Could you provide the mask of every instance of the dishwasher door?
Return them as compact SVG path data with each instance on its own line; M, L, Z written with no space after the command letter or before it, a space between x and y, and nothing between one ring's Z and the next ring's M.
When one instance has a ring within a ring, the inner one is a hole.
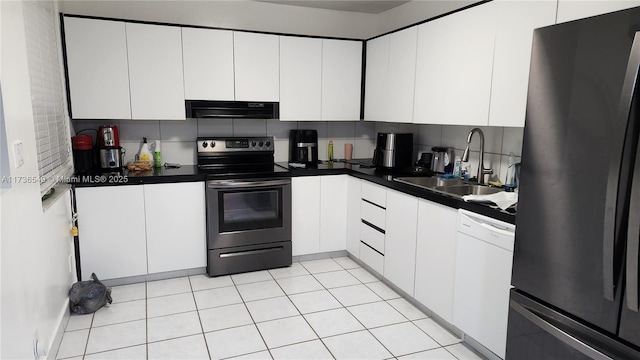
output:
M453 324L461 330L501 358L505 358L507 323L509 307L509 298L515 226L459 209L456 259Z

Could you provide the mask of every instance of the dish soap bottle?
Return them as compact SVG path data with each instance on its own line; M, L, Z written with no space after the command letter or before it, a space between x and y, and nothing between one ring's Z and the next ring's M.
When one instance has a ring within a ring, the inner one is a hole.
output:
M143 143L140 151L138 155L139 161L150 163L152 162L152 155L149 149L149 147L147 141L147 137L143 138Z
M329 161L333 161L333 141L331 140L329 140L328 147L328 159Z
M515 156L513 152L510 152L508 159L508 164L507 173L505 181L505 189L508 191L512 191L517 187L516 180L516 175Z
M462 168L461 159L460 157L456 157L455 159L455 163L454 167L453 176L455 178L461 178L462 176Z
M154 146L154 154L153 152L154 166L159 169L162 165L161 151L160 142L159 140L156 140Z

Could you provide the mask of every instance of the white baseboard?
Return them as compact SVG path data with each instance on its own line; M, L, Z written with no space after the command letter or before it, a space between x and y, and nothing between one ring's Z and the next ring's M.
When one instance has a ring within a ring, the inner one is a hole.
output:
M58 317L58 324L57 329L51 341L47 346L46 357L41 356L38 358L46 358L46 360L55 360L58 351L64 334L64 331L69 320L70 314L69 305L69 301L68 297L65 301Z

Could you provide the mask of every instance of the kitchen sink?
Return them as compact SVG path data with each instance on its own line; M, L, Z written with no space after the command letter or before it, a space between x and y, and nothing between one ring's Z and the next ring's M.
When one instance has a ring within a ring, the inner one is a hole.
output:
M441 178L435 177L400 177L394 178L395 181L419 187L432 190L438 187L444 187L464 185L464 181L460 179L451 178L449 179Z
M434 189L444 193L461 196L470 195L487 195L496 193L502 191L502 189L483 185L468 185L447 186L438 186Z

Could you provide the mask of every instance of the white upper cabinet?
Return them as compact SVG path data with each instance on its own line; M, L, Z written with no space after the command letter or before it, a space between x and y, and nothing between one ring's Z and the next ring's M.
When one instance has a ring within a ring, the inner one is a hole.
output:
M602 14L639 6L640 6L640 0L626 0L622 1L616 0L594 0L590 1L580 0L558 0L557 23L565 22Z
M415 83L416 59L417 38L418 28L415 26L404 30L390 34L389 45L389 62L387 96L388 116L388 121L393 122L411 123L413 118L414 87Z
M279 36L244 32L234 32L234 55L235 77L235 99L241 101L279 101L279 58L280 54L279 49Z
M322 39L285 36L280 36L280 120L321 120L322 102Z
M360 119L362 64L362 41L350 41L323 39L322 58L322 120L333 121L352 121Z
M131 111L133 119L148 120L172 120L185 119L184 87L183 76L181 31L180 27L130 23L126 23L129 69L129 79L131 95Z
M520 127L524 126L533 33L533 29L554 24L556 12L556 0L547 0L531 1L497 0L481 6L486 6L496 14L503 14L496 17L496 32L491 94L489 126L507 126Z
M417 27L412 27L407 29L377 38L367 42L367 47L365 105L365 120L412 123L413 114L413 100L415 79Z
M182 38L184 69L184 90L186 99L195 100L224 100L231 101L235 99L234 88L234 81L233 32L224 30L189 28L182 28Z
M129 92L129 79L127 59L127 42L124 22L65 17L64 22L69 85L72 119L131 119L131 112Z
M467 9L420 25L418 31L418 40L413 123L428 123L452 125L488 125L492 73L495 30L494 15L486 4Z
M375 39L369 40L366 46L366 64L365 87L365 112L364 116L365 120L378 121L390 121L387 105L387 94L389 67L389 52L390 36L384 36Z

